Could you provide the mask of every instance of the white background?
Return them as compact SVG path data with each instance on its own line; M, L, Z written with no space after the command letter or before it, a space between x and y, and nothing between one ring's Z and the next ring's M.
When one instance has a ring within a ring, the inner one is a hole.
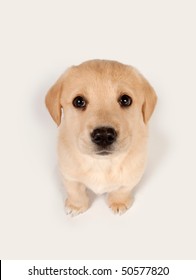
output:
M0 164L0 258L7 259L196 259L196 175L195 159L196 155L196 53L196 2L192 0L177 1L145 0L82 0L33 0L0 0ZM115 216L107 206L103 196L96 198L92 206L85 214L72 218L65 215L64 208L64 194L57 165L56 149L57 129L45 108L44 98L48 89L65 69L71 65L93 58L113 59L136 66L147 78L155 88L158 96L158 104L151 120L150 129L149 161L145 176L135 191L135 204L124 216Z

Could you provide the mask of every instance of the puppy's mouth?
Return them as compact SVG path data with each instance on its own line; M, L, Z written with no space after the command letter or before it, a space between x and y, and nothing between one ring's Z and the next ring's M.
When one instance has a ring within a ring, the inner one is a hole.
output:
M96 155L105 156L112 154L112 151L106 150L100 150L102 151L98 151L97 150Z

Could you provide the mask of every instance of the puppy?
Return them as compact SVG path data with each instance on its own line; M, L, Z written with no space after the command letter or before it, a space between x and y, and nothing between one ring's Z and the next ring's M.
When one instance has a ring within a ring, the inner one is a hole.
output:
M66 207L68 213L74 215L81 213L88 209L89 205L88 188L97 194L107 193L107 203L114 213L122 214L130 207L133 201L131 191L139 182L143 174L146 162L148 129L147 125L155 107L157 98L154 90L145 78L134 68L115 61L99 60L92 60L70 68L61 76L48 92L46 98L46 105L53 119L59 127L58 150L59 164L67 194Z

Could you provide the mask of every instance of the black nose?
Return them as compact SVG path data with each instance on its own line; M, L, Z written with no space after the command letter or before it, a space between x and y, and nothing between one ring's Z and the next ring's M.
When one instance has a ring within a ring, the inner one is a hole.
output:
M91 138L92 142L100 146L105 147L109 145L113 144L113 142L115 142L117 137L117 133L113 128L109 127L101 127L94 129L92 133L91 134Z

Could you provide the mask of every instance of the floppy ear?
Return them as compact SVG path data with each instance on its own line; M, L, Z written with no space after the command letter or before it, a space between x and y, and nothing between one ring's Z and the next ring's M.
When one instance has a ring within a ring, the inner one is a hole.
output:
M151 116L153 112L157 101L157 97L155 92L151 85L145 80L144 85L144 89L143 87L144 93L144 99L145 99L142 107L142 111L144 122L145 123L147 123Z
M63 86L62 82L60 79L51 87L46 96L45 101L46 106L49 111L49 112L53 119L59 127L61 120L61 110L60 99Z

